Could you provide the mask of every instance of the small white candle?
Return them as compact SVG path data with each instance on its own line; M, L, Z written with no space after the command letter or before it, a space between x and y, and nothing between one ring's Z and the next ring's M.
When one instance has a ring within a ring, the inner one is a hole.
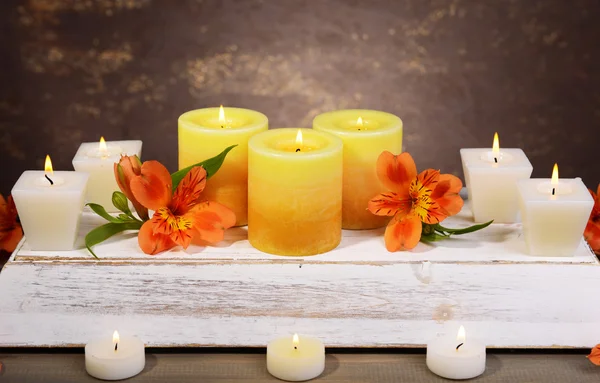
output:
M112 193L119 190L114 173L114 163L118 162L122 154L127 155L136 155L141 158L142 141L137 140L121 141L111 141L105 142L102 136L100 142L94 142L82 143L79 148L72 161L74 169L78 171L86 172L90 174L88 189L85 201L102 205L109 212L116 212L117 210L112 203Z
M112 339L107 336L89 343L85 346L85 364L87 373L96 378L104 380L119 380L129 378L138 374L144 369L145 363L145 351L143 342L136 337L130 336L120 337L117 331L114 331Z
M279 379L289 381L306 381L317 377L324 371L325 363L325 350L324 345L319 339L302 336L301 338L296 334L292 337L284 337L273 340L267 346L267 369L270 374Z
M594 205L594 201L586 187L580 178L558 180L558 166L555 165L551 179L533 179L518 181L519 203L523 220L523 230L528 253L532 255L551 256L572 256L581 242L584 230Z
M448 379L458 380L474 378L480 375L485 371L486 355L486 350L484 345L474 340L467 340L464 327L460 326L457 336L447 336L435 339L427 347L426 363L429 369L435 374Z
M527 179L531 176L533 168L525 153L520 149L504 149L500 150L498 137L496 132L492 149L460 149L464 173L475 222L486 222L492 220L496 223L512 223L519 222L516 181L522 179Z
M11 191L28 244L32 250L72 250L78 231L80 217L84 204L84 198L88 177L87 173L68 171L53 171L50 157L46 156L45 171L25 171L20 177Z

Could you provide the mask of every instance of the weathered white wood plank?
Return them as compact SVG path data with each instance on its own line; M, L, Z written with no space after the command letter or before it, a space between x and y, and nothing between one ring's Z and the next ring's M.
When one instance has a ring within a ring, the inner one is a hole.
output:
M494 347L590 347L600 339L600 306L594 303L600 276L598 265L516 264L451 264L433 262L425 276L419 264L400 263L392 265L314 264L191 264L184 267L176 264L97 265L77 264L10 263L0 276L0 346L81 345L101 334L109 334L115 329L140 336L151 346L263 346L275 335L298 332L322 337L328 345L354 347L423 345L438 332L449 330L433 319L445 312L453 318L446 326L465 324L470 336L478 337Z

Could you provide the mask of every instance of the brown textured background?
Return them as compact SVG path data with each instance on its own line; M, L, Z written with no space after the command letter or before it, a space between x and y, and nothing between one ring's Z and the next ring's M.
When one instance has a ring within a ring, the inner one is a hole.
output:
M7 193L23 170L41 168L44 155L50 153L57 169L71 169L71 160L81 141L96 141L102 134L108 139L143 139L145 159L160 159L173 171L177 165L177 116L186 110L221 104L256 109L269 115L271 127L310 126L313 117L322 111L358 107L378 109L398 114L405 122L405 149L413 154L420 170L430 166L461 175L459 148L489 146L494 131L499 131L502 146L523 147L534 165L534 177L548 177L553 163L557 160L563 177L581 176L590 187L600 182L600 168L597 154L600 138L600 3L596 0L485 0L347 0L21 0L0 1L0 192Z

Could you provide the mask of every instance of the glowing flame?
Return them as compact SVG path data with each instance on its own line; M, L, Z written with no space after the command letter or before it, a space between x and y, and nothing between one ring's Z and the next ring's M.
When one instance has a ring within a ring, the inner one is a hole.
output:
M457 337L457 341L460 343L464 343L466 339L466 332L464 326L461 325L458 331Z
M226 124L225 114L223 106L224 105L220 105L219 112L219 124L220 122L221 126L225 126Z
M558 167L557 163L555 163L553 168L551 180L551 184L554 185L558 185L559 181L559 174Z
M45 164L44 169L47 174L52 175L53 175L53 169L51 160L49 155L47 155L45 160Z
M99 143L99 151L102 153L106 153L108 150L107 145L103 136L101 136Z
M293 341L293 345L296 349L298 347L299 343L299 338L298 334L294 334L293 336L292 343Z
M113 343L115 344L119 343L120 338L119 335L118 331L115 330L113 334Z
M363 122L362 117L359 117L357 120L356 124L357 128L362 128L363 126Z
M296 143L298 146L302 146L303 142L303 139L301 130L299 128L296 138Z
M500 150L499 143L499 139L498 134L499 133L495 132L493 140L492 152L495 158L496 156L496 159L499 155Z

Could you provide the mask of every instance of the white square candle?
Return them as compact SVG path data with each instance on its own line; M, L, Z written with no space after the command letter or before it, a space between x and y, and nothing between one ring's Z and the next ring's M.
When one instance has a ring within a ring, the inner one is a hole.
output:
M80 216L84 205L84 196L89 175L86 173L70 171L57 171L52 174L48 173L49 178L53 181L52 186L45 176L45 171L25 171L17 181L11 192L16 206L27 241L32 250L72 250L77 235Z
M100 142L90 142L81 144L72 162L73 166L76 171L86 172L90 174L86 198L86 202L100 204L109 212L117 212L116 208L112 205L112 193L119 190L114 173L114 163L119 161L121 154L130 155L136 155L141 158L142 141L138 140L120 141L111 141L104 143L103 137Z
M516 181L522 179L528 179L531 175L533 168L525 153L520 149L503 149L495 152L491 149L480 148L482 149L460 149L464 173L475 222L486 222L492 220L496 223L510 223L519 222Z
M551 256L572 256L581 242L583 233L594 204L593 198L580 178L573 179L562 179L556 184L552 184L550 179L534 179L522 180L518 182L519 202L523 223L523 230L528 252L532 255ZM554 188L555 194L551 195Z

